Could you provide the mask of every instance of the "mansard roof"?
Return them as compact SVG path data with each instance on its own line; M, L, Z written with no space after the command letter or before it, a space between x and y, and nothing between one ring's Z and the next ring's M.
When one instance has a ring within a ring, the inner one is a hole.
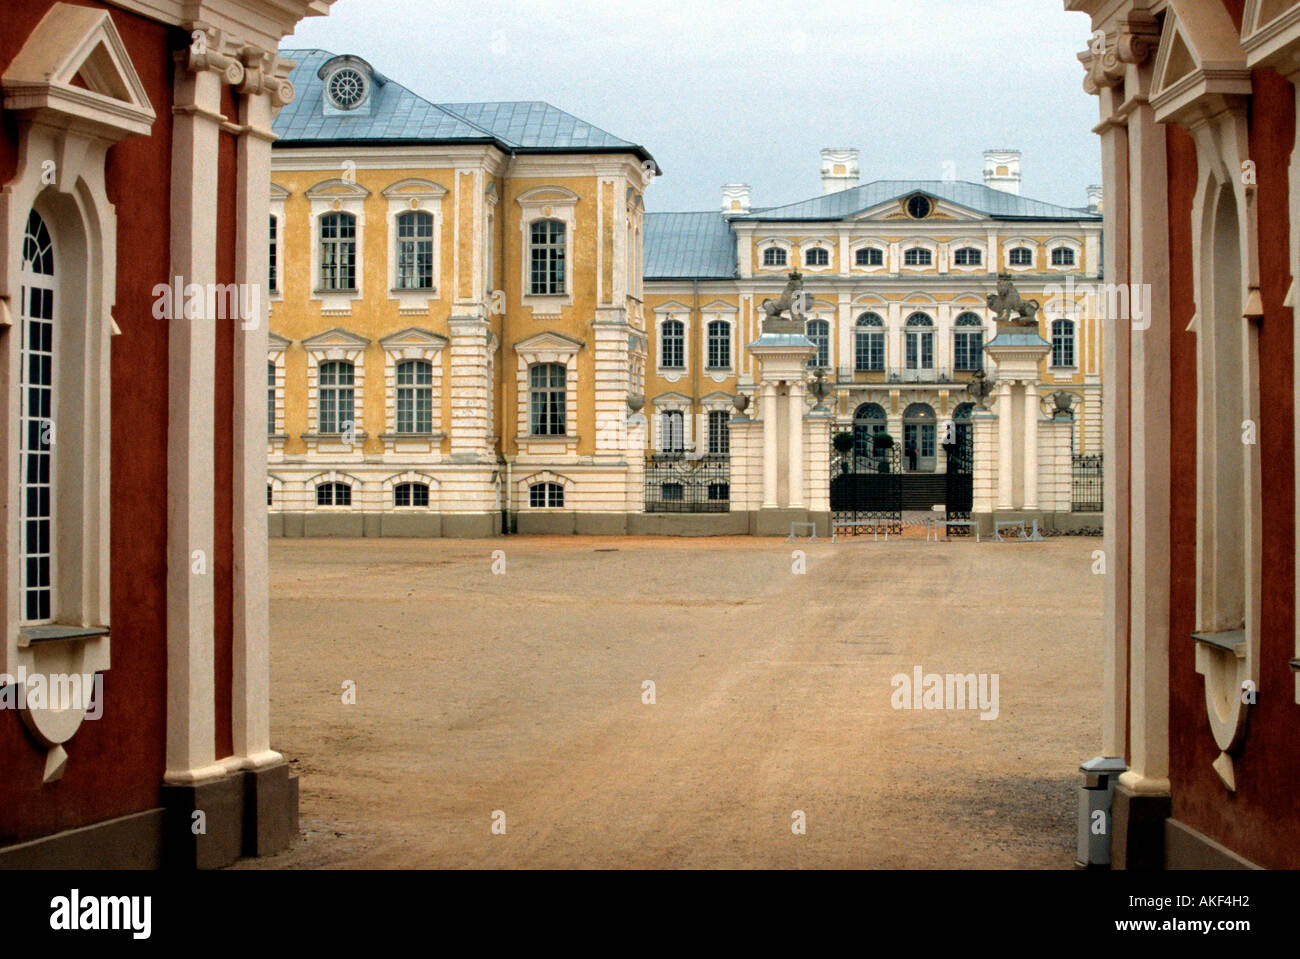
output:
M968 181L922 180L880 180L853 188L787 205L756 210L733 219L740 221L809 221L850 219L889 202L918 192L997 220L1090 220L1100 222L1101 216L1086 209L1065 207L1020 196Z
M613 135L547 103L541 101L433 103L391 79L376 73L368 112L326 114L322 109L325 80L317 75L322 65L336 58L332 52L316 49L281 49L280 56L298 62L290 76L296 94L293 102L285 106L274 123L278 147L333 145L339 143L381 145L390 141L411 144L492 144L509 153L627 153L654 162L645 148Z

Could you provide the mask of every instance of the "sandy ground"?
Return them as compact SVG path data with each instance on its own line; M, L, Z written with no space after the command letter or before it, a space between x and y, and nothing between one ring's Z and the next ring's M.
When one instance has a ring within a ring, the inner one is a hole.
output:
M497 541L274 541L272 547L273 727L275 743L300 775L302 837L288 852L238 868L395 867L989 867L1068 868L1072 865L1077 764L1098 752L1101 578L1090 573L1096 538L1055 539L1041 544L901 541L805 544L806 574L793 574L792 544L751 538L697 540L516 537ZM999 716L986 722L973 710L894 710L891 677L920 665L928 673L998 673ZM492 574L492 551L504 551L505 574ZM806 814L806 835L791 830L795 810ZM505 835L492 833L494 812L505 813ZM342 702L347 681L355 682L356 705ZM644 682L655 683L655 704L643 703Z

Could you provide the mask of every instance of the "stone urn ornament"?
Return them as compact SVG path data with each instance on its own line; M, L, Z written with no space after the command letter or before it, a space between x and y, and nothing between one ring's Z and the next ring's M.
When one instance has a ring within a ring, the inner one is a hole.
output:
M818 369L814 379L809 387L809 394L816 399L816 403L813 409L813 412L826 411L824 401L829 392L825 377L825 371Z
M1057 391L1049 396L1053 404L1050 414L1052 419L1068 419L1072 418L1076 397L1073 393L1066 391Z
M628 394L627 399L627 405L630 413L635 414L640 412L643 408L647 398L642 394Z
M745 417L748 408L750 404L750 398L748 394L743 393L739 393L732 397L732 405L736 410L739 417Z
M995 382L987 378L987 374L982 370L977 370L971 381L967 386L966 391L976 403L978 410L989 412L988 399L995 393Z

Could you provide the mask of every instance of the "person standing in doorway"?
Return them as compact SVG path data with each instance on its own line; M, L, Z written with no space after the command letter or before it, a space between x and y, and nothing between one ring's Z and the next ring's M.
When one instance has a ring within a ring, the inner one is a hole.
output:
M918 451L914 443L909 443L906 448L906 455L909 460L909 471L916 471L918 463Z

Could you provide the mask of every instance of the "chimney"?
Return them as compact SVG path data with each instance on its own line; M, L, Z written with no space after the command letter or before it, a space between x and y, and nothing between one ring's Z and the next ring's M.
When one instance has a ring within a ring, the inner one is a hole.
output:
M1017 195L1020 195L1021 175L1021 153L1017 150L989 150L984 153L984 184L993 189Z
M821 175L824 194L832 194L859 186L859 150L850 148L842 149L828 148L821 151Z
M727 184L722 187L722 213L735 216L747 214L751 211L751 186L747 184Z
M1099 185L1092 185L1087 188L1087 194L1088 202L1087 207L1090 213L1099 214L1103 212L1103 188Z

